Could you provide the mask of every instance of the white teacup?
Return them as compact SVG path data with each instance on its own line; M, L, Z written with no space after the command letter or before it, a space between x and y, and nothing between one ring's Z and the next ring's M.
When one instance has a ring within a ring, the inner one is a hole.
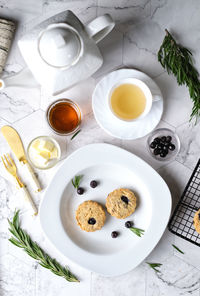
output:
M152 94L148 86L142 81L138 79L134 78L127 78L120 81L114 85L112 87L109 91L108 96L108 102L109 108L112 114L117 118L122 121L129 122L137 121L142 119L150 112L152 105L153 102L160 100L160 96L156 95L152 95ZM124 119L120 117L113 111L111 103L111 98L113 93L116 88L124 84L131 84L139 87L142 91L143 92L146 99L146 104L144 110L138 117L131 119Z

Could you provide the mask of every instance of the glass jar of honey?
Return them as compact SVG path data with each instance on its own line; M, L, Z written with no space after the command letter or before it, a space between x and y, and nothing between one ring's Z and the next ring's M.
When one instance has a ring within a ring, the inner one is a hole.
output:
M46 115L47 121L52 130L56 133L60 135L69 135L76 131L79 127L81 122L81 111L79 106L74 102L68 99L59 99L51 104L48 108L46 112Z

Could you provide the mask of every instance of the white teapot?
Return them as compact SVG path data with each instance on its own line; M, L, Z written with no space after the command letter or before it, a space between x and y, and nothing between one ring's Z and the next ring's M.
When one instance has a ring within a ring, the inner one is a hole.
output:
M35 87L39 82L51 95L56 95L69 88L81 81L89 77L100 68L103 62L102 56L96 44L108 34L114 27L114 23L110 15L106 14L95 19L91 22L84 26L71 10L67 10L42 22L18 41L18 45L22 55L28 67L16 74L0 80L0 89L9 86L14 86ZM32 78L32 73L35 79Z

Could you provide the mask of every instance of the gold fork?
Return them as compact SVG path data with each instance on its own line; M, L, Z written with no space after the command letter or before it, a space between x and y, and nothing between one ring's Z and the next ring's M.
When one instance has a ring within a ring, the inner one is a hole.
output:
M3 163L7 171L14 177L16 181L19 186L20 190L23 192L24 196L29 202L34 212L34 215L37 215L38 211L36 206L35 206L34 202L25 186L19 178L17 174L17 169L15 164L13 160L8 153L6 157L5 153L1 158Z

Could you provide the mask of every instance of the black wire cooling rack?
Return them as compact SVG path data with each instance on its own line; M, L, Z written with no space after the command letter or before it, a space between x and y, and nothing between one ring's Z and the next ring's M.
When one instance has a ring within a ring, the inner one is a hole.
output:
M168 229L173 233L182 238L200 247L200 234L197 233L194 227L193 222L194 215L197 210L200 209L200 158L190 178L178 203L170 220L168 225Z

